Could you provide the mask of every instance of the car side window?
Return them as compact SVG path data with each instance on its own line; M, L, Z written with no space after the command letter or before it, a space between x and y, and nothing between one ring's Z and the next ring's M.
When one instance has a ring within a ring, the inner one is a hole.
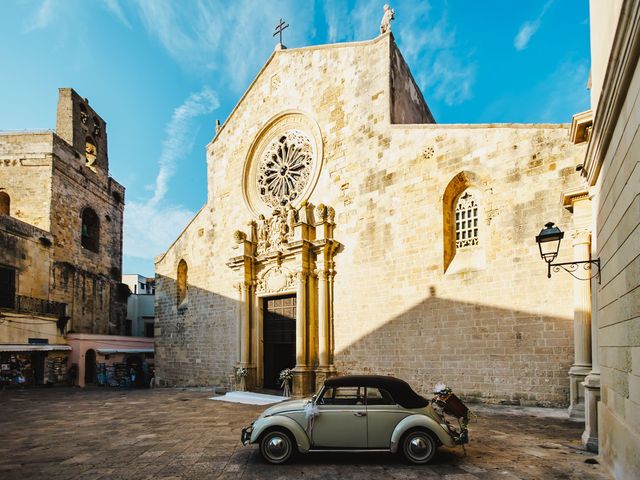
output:
M360 405L364 404L364 387L332 387L324 390L322 397L319 399L318 403L322 405Z
M391 396L386 390L373 387L367 387L367 405L395 405L396 403Z

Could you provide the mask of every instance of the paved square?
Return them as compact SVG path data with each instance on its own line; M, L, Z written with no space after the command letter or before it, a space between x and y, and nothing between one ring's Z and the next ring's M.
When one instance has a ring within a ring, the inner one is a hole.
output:
M538 416L558 413L553 410L477 406L478 421L470 425L471 442L465 456L461 449L450 450L443 447L430 466L410 466L397 456L374 454L324 454L302 455L289 465L273 467L262 462L256 447L243 447L239 440L241 428L251 422L265 407L210 401L211 392L174 389L136 390L74 389L59 388L10 391L0 391L0 429L3 439L0 449L0 479L11 479L242 479L395 479L440 478L449 480L504 479L610 479L601 465L588 463L596 457L581 450L581 425L559 418Z

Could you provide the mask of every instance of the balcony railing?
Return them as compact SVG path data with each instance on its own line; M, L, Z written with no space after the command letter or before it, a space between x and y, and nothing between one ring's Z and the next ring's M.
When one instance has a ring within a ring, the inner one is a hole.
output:
M58 317L62 317L66 316L66 303L52 301L34 298L32 297L17 295L15 298L14 310L20 313L28 313L40 315L49 315Z

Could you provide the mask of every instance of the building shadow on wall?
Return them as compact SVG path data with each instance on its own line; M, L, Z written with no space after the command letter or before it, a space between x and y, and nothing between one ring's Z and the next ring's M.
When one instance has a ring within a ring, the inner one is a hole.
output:
M156 376L159 386L193 386L230 385L233 381L233 374L237 359L237 342L238 336L237 315L239 300L188 284L185 294L181 292L181 300L178 304L178 285L175 279L165 276L156 274L155 327Z
M468 401L475 401L546 406L567 406L569 392L568 371L573 361L573 328L572 319L441 298L436 295L435 287L430 287L430 296L369 333L339 349L340 341L336 342L335 363L340 374L355 373L394 375L407 381L418 391L428 396L437 382L444 382ZM337 338L350 327L346 326L335 326Z
M435 288L431 287L429 296L362 337L345 344L339 337L352 337L351 324L334 324L336 340L335 363L339 374L358 373L392 375L406 380L418 391L428 396L436 382L445 382L466 400L526 405L567 406L569 389L568 370L573 360L573 319L437 297ZM189 284L185 300L179 304L176 280L158 274L156 294L156 328L155 335L157 378L162 386L205 386L218 385L233 386L233 375L238 356L238 300ZM336 312L341 313L342 307L336 304ZM349 318L353 315L339 315L340 318Z

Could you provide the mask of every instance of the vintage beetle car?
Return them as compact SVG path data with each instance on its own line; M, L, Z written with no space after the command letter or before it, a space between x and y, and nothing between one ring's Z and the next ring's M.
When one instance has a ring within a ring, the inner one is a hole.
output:
M295 453L348 451L357 452L401 452L411 462L418 464L428 463L434 456L439 445L451 447L468 442L466 427L458 431L447 422L436 404L415 393L408 383L396 378L385 376L344 376L327 379L316 396L310 399L286 401L273 406L264 411L256 421L242 431L241 439L243 444L259 444L260 453L267 462L274 464L286 463Z

